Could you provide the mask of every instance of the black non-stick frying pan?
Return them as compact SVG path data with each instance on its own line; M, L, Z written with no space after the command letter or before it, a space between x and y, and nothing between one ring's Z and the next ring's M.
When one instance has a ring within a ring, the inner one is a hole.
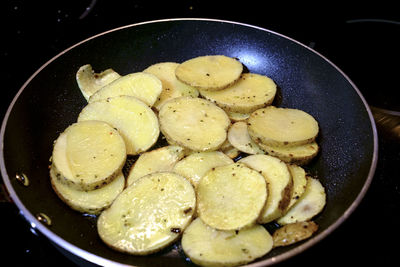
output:
M252 72L268 75L282 88L280 106L301 109L311 114L318 120L320 127L319 143L322 149L315 160L305 168L320 179L327 192L327 204L322 213L314 219L320 226L318 233L310 239L289 247L277 248L255 262L253 266L261 266L279 262L303 251L327 236L349 216L363 198L373 177L377 160L377 139L376 128L370 111L360 92L344 73L328 60L313 50L287 37L258 27L225 21L198 19L174 19L141 23L120 28L90 38L64 51L43 65L22 87L9 107L1 127L1 172L6 186L12 199L29 222L52 242L72 255L100 265L125 264L141 266L183 266L192 265L185 258L178 243L154 255L143 257L126 255L112 250L102 243L96 232L96 218L73 211L62 202L52 190L49 180L48 168L53 142L64 129L76 120L79 113L86 103L76 84L75 75L79 67L89 63L98 71L111 68L122 74L141 71L152 64L165 61L181 62L200 55L221 54L237 58ZM16 176L24 176L29 180L29 185L24 185ZM49 216L51 224L47 225L42 214Z

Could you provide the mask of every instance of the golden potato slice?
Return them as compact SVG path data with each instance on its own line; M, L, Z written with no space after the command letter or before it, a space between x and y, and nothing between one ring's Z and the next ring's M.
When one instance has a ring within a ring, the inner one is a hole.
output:
M318 225L314 222L308 221L306 222L299 222L288 224L276 230L273 235L273 241L274 247L283 246L287 246L298 242L306 239L310 237L318 230Z
M243 69L243 65L237 60L233 58L221 55L211 55L207 56L202 56L190 59L180 64L176 69L175 74L178 79L184 83L199 89L208 90L220 90L234 84L239 79Z
M154 106L158 111L164 102L172 98L184 96L198 97L199 93L197 89L188 85L183 83L176 78L175 73L176 68L180 64L173 62L162 62L151 65L142 72L149 73L154 75L161 80L162 84L162 91L157 100Z
M250 113L258 109L266 106L272 103L276 93L277 87L273 80L266 76L252 73L243 73L239 80L230 86L224 89L216 91L204 90L200 90L200 94L205 98L215 103L223 109L231 112L246 113Z
M56 175L57 174L53 167L51 167L50 172L50 177L52 186L54 190L61 200L65 202L69 206L73 209L80 212L92 214L98 214L105 209L111 205L111 204L118 195L118 194L122 192L125 186L125 179L121 171L115 179L108 184L98 189L86 191L77 190L61 182L61 177Z
M292 164L288 164L287 166L289 170L293 180L293 189L292 194L289 205L288 204L287 210L291 208L298 200L303 194L305 191L307 183L306 173L304 169L301 167L297 165Z
M111 69L107 69L100 73L95 73L91 65L87 64L80 67L77 72L76 75L77 84L86 100L89 101L90 96L92 95L101 88L117 79L121 77L118 73Z
M91 190L99 188L111 182L120 172L126 160L126 150L124 141L120 134L107 123L100 121L85 121L72 124L58 137L53 148L52 163L57 176L60 177L60 182L77 190Z
M307 144L292 146L269 146L262 143L257 143L260 149L264 151L268 154L279 158L283 161L287 163L292 163L300 165L306 165L317 155L319 151L319 145L314 141Z
M240 163L236 163L213 168L199 181L197 188L198 210L199 217L207 224L219 230L231 230L240 229L252 225L259 216L261 211L265 204L267 193L265 180L262 175Z
M247 123L245 122L237 122L230 126L230 127L228 131L228 139L232 146L243 152L250 154L265 154L265 153L250 137L248 133L247 127Z
M220 108L208 101L200 98L183 97L174 98L166 102L161 108L159 112L160 127L162 132L166 138L183 147L196 151L206 151L217 150L225 140L227 135L227 131L230 121L225 112Z
M250 155L250 156L243 158L238 161L261 173L265 178L268 190L268 196L264 207L258 219L258 223L268 223L282 216L290 202L292 194L293 184L292 178L286 164L279 159L268 155Z
M141 72L133 73L121 77L115 80L109 84L105 86L100 89L89 98L89 103L95 101L104 100L111 97L121 96L122 95L133 96L137 98L145 103L150 107L154 104L161 93L162 89L162 83L155 75L147 73Z
M128 186L138 179L148 174L156 172L165 171L171 171L176 163L184 157L184 149L179 146L175 146L171 145L171 146L162 147L154 150L143 153L139 157L131 168L129 174L127 178L127 182Z
M200 180L207 172L213 168L226 165L234 163L232 159L223 153L219 151L211 151L207 152L198 152L191 154L178 162L177 162L173 168L173 172L177 173L183 176L189 180L195 188L196 188Z
M268 146L297 146L310 143L315 140L319 130L317 121L309 114L303 111L297 109L283 108L279 108L271 106L254 111L248 119L248 130L251 137L254 140L258 143L262 143Z
M257 225L238 231L225 231L217 230L203 223L201 219L197 218L189 225L183 234L182 239L182 247L185 254L196 264L202 266L236 266L248 263L266 254L272 249L273 243L273 239L266 229L262 225Z
M79 114L78 121L95 120L101 120L108 123L117 129L124 139L126 146L127 154L135 155L147 150L157 141L159 134L159 126L157 117L153 111L143 102L136 98L131 96L119 96L89 103Z
M140 255L144 255L156 252L169 245L180 237L182 233L190 222L196 205L196 198L194 189L188 180L177 174L169 172L160 172L147 175L137 180L120 194L109 208L101 213L98 219L97 227L100 238L109 246L113 249L131 254Z
M285 225L291 223L307 221L311 219L321 212L324 207L326 203L326 195L325 190L319 180L311 177L307 175L307 185L305 191L298 201L289 210L285 215L277 220L278 224Z

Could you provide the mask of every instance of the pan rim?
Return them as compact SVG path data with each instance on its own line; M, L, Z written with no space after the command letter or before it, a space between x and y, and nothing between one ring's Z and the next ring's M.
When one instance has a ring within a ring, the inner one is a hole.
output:
M203 21L216 22L239 25L271 33L289 40L307 49L316 54L327 62L337 70L351 85L361 99L368 114L371 124L373 136L373 144L374 146L371 164L366 181L354 201L339 218L326 229L298 246L284 253L264 260L246 265L251 267L271 265L278 263L290 258L302 252L311 247L323 239L331 233L349 217L357 207L364 197L372 181L376 169L378 157L378 137L376 125L370 108L367 102L357 87L343 71L332 62L320 53L292 38L274 31L250 24L234 21L220 19L202 18L170 18L164 19L153 20L130 24L115 28L96 34L81 41L60 52L45 63L30 76L27 81L23 84L14 97L7 110L3 119L0 131L0 140L1 144L0 163L1 174L7 190L11 198L27 221L30 222L31 226L38 230L59 247L88 261L97 264L109 266L132 266L110 260L94 254L80 248L68 242L53 232L43 224L39 222L35 216L29 212L29 211L18 197L12 185L5 165L4 156L4 135L9 116L17 100L27 86L40 72L52 62L64 54L76 47L88 41L98 37L112 32L142 25L175 21Z

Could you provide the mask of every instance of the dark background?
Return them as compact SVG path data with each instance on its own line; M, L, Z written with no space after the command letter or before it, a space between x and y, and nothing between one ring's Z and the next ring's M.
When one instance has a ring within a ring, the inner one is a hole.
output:
M20 87L40 66L65 49L93 35L124 25L156 19L185 17L214 18L251 24L275 31L295 39L321 53L343 70L355 83L372 106L400 111L399 85L399 42L400 14L397 7L382 0L370 5L362 3L323 1L318 5L303 2L299 3L262 1L165 1L160 2L146 1L111 1L99 0L92 1L3 1L0 11L2 40L0 44L1 72L0 79L1 101L0 114L2 119L9 104ZM397 264L397 242L400 236L398 218L400 198L400 184L397 166L400 162L400 143L379 132L379 158L376 174L364 199L349 219L329 236L307 251L278 265L287 266L297 264L313 266L347 264L392 266ZM21 265L48 266L73 264L42 236L31 230L28 223L18 214L18 210L2 196L0 204L1 254L4 265Z

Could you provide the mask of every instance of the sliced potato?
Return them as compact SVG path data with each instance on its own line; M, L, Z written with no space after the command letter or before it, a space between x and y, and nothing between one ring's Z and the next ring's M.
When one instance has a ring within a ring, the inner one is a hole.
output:
M163 147L150 151L141 154L129 171L129 174L127 178L127 182L128 186L138 179L148 174L156 172L165 171L171 171L177 162L184 157L184 149L179 146L173 146L169 146Z
M236 148L231 145L228 139L226 139L224 143L223 143L219 149L219 150L232 159L234 159L239 156L241 152Z
M196 264L203 266L236 266L248 263L266 254L272 249L273 243L272 237L264 227L260 225L255 225L249 228L243 229L239 231L225 231L217 230L203 223L201 219L197 218L189 225L183 234L182 239L182 248L186 255Z
M318 230L318 225L314 222L308 221L306 222L299 222L288 224L276 230L273 235L273 241L274 247L283 246L287 246L298 242L306 239L310 237Z
M206 151L217 150L225 140L227 135L227 131L230 121L225 112L220 108L208 101L200 98L183 97L174 98L166 102L161 108L159 112L160 127L163 134L170 140L179 145L195 151Z
M257 143L260 148L268 154L279 158L283 161L287 163L292 163L300 165L306 165L317 155L319 151L319 147L315 140L312 142L307 144L292 146L269 146L262 143Z
M86 100L89 101L90 96L92 95L101 88L117 79L121 77L118 73L111 69L107 69L100 73L95 73L91 65L87 64L80 67L76 74L76 78L78 86Z
M306 173L304 169L301 167L297 165L291 164L287 164L288 168L291 174L293 181L293 189L292 194L289 205L288 205L287 209L290 209L298 200L301 197L305 191L307 183Z
M143 102L136 98L131 96L119 96L89 103L79 114L78 121L95 120L101 120L105 121L117 129L124 139L126 146L127 154L135 155L147 150L157 141L159 134L159 126L157 117L153 111Z
M232 121L234 122L243 121L247 120L250 116L250 113L243 113L233 112L225 110L228 116L231 120Z
M198 209L199 217L207 224L219 230L231 230L240 229L252 225L256 220L265 204L267 193L265 181L262 175L240 163L235 163L214 168L209 171L199 182L197 188Z
M207 99L215 103L226 111L242 113L250 113L258 109L271 104L275 96L277 89L277 87L273 80L266 76L252 73L243 73L239 80L230 86L222 90L215 91L205 90L200 90L200 94Z
M118 195L118 194L122 192L125 186L125 179L121 171L114 180L108 184L100 188L95 190L85 191L77 190L61 182L61 177L57 175L56 171L52 167L50 170L50 177L52 186L57 195L69 206L73 209L77 211L92 214L98 214L105 209L111 205L111 204Z
M245 122L237 122L230 126L230 127L228 131L228 139L232 146L243 152L250 154L265 154L265 153L250 137L248 133L247 127L247 123Z
M137 98L145 103L150 107L154 104L161 93L162 89L162 83L155 75L147 73L141 72L133 73L121 77L115 80L109 84L103 87L95 93L89 98L89 103L95 101L104 100L108 98L123 95L133 96Z
M290 202L292 194L293 184L292 178L286 164L279 159L268 155L251 155L241 159L238 162L242 163L259 172L263 175L266 181L268 190L268 197L265 205L258 219L258 223L268 223L282 216Z
M120 172L126 160L126 151L123 139L118 132L107 123L100 121L85 121L72 124L58 137L53 148L52 163L57 176L60 177L60 182L77 190L91 190L99 188L111 182Z
M196 201L194 189L188 180L177 174L169 172L160 172L147 175L137 180L120 194L115 200L111 206L100 215L97 223L97 227L100 238L109 246L114 249L131 254L142 255L153 253L167 246L178 239L191 220L195 209Z
M188 179L195 188L200 180L207 172L213 168L226 165L234 163L232 159L223 153L219 151L210 151L208 152L199 152L193 153L176 163L173 169L174 172L179 174L183 176Z
M190 59L180 64L176 69L175 74L178 79L184 83L199 89L208 90L220 90L234 84L239 79L243 69L243 65L237 60L233 58L221 55L211 55L207 56L202 56Z
M301 110L286 108L279 108L272 106L271 106L254 111L248 119L248 130L251 137L254 140L258 143L262 143L268 146L296 146L310 143L315 140L319 130L317 121L309 114Z
M142 72L149 73L154 75L161 80L162 84L162 91L157 100L154 106L158 111L164 102L172 98L184 96L198 97L199 93L197 89L188 85L183 83L176 78L175 73L176 68L180 64L173 62L162 62L151 65Z
M308 176L307 179L307 185L305 191L301 197L291 209L282 217L277 220L278 224L285 225L291 223L307 221L311 219L322 211L326 203L326 195L325 190L319 180Z

